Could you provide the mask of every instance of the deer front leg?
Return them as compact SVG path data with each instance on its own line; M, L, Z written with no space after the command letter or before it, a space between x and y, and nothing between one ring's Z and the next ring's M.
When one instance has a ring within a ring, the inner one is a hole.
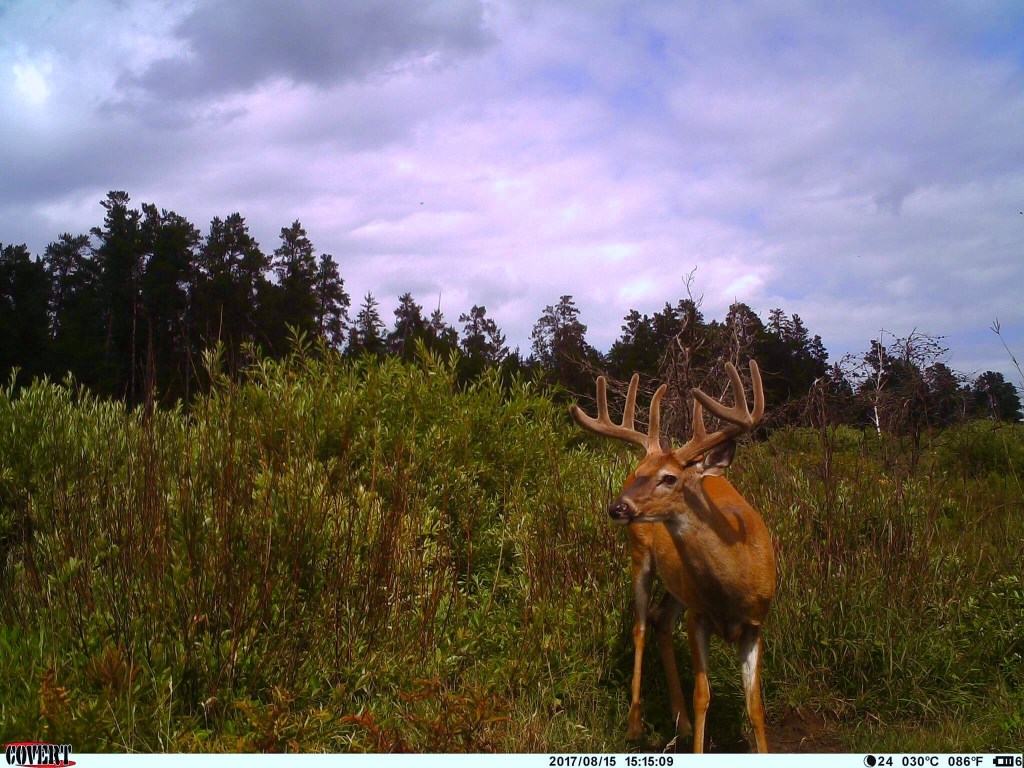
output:
M751 625L744 628L739 647L742 667L742 676L748 715L753 727L758 753L768 753L768 747L765 728L765 720L760 687L761 649L762 648L760 626Z
M676 733L686 736L692 735L692 727L687 713L677 666L673 637L673 631L679 617L685 607L683 603L667 592L660 604L650 615L651 622L655 629L664 671L667 679L673 721Z
M632 740L640 738L643 732L641 704L642 661L644 652L648 610L653 579L653 571L649 557L634 559L632 579L635 605L635 620L633 629L634 661L631 695L631 705L628 718L627 739Z
M706 716L711 696L711 690L707 675L707 666L710 637L710 629L708 621L704 617L688 612L687 623L687 630L695 679L693 699L694 711L694 753L703 753Z

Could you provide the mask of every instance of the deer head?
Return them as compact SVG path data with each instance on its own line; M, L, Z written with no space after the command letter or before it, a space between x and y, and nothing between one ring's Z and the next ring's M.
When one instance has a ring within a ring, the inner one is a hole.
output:
M606 383L604 376L597 379L598 418L590 417L575 405L571 407L572 416L581 427L598 434L637 444L645 449L645 456L626 480L623 490L607 510L612 520L620 524L669 521L683 509L699 490L696 486L704 477L721 474L733 461L736 438L753 429L764 414L764 395L759 369L755 361L750 360L750 370L754 400L753 412L748 409L742 381L735 367L730 363L725 363L734 397L734 405L728 408L699 389L694 389L692 435L686 444L674 450L660 435L660 403L667 386L661 384L651 400L648 433L643 433L633 427L639 376L635 374L630 381L621 425L613 424L608 413ZM706 433L703 415L704 407L726 424L723 428L711 434Z

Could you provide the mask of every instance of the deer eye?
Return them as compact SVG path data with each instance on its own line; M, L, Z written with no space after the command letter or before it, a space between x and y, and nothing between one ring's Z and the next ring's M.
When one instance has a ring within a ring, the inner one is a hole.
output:
M670 486L673 486L676 482L678 478L675 476L670 474L666 474L660 479L659 484Z

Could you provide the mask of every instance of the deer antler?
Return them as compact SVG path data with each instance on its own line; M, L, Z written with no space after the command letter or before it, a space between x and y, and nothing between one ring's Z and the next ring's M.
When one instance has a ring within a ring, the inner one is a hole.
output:
M639 445L649 454L660 450L660 402L667 389L666 385L662 384L655 393L650 405L649 429L647 435L634 428L634 417L639 378L639 374L633 374L628 388L622 423L618 426L611 421L608 411L605 376L597 377L597 397L598 415L596 419L587 415L576 405L569 407L573 417L580 426L597 434L622 440Z
M752 359L749 365L753 390L754 406L752 413L748 408L742 380L734 365L726 362L726 370L729 376L735 401L733 407L728 408L697 388L693 389L694 399L692 437L687 443L673 452L677 460L682 463L704 452L718 444L752 430L761 419L764 412L764 398L763 387L757 363ZM727 422L728 426L710 435L706 433L703 416L702 404L713 414L721 420Z

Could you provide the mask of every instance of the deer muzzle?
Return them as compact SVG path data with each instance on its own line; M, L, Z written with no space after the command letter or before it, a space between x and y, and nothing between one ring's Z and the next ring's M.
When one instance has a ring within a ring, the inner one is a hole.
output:
M620 497L611 504L608 510L609 517L616 523L625 524L630 522L636 512L632 505L627 502Z

